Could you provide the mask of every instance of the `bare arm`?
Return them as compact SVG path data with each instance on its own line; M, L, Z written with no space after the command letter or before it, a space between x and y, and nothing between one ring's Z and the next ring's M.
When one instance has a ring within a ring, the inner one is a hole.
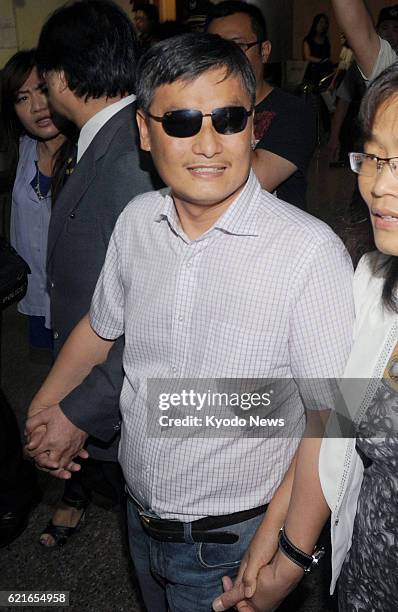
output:
M251 574L248 581L247 568L243 576L239 575L233 586L229 581L223 582L227 592L214 602L213 606L216 611L226 610L235 605L243 612L268 611L274 610L293 589L302 578L304 571L277 549L271 561L264 563L260 556L261 542L266 542L270 537L269 529L274 529L276 539L280 528L284 523L286 533L291 541L304 552L311 554L330 512L323 495L320 483L318 465L320 448L322 439L320 435L324 425L319 431L319 416L326 421L327 412L309 415L306 431L308 436L316 436L303 438L297 452L297 457L280 488L280 497L276 500L281 504L280 511L276 513L275 520L266 525L266 516L250 544L249 553L253 545L255 554L249 561L253 565L250 569ZM286 504L290 500L289 507L286 513Z
M378 56L380 48L380 42L371 17L363 0L331 0L336 16L338 22L345 35L356 58L357 63L366 77L370 76Z
M297 171L297 167L290 161L276 154L264 149L256 149L252 155L252 167L263 189L271 192L273 191L286 180Z
M279 530L284 524L288 510L295 472L297 453L296 453L286 474L282 482L273 497L269 505L263 520L256 532L250 544L249 548L242 561L238 576L235 582L235 588L241 581L243 585L245 597L249 598L253 596L256 588L256 581L260 568L270 563L278 548L278 538Z
M78 324L69 336L45 381L35 397L43 404L48 406L58 404L61 400L84 380L94 366L105 361L113 342L99 337L91 327L87 314Z
M292 495L285 524L286 533L291 541L299 548L308 554L312 553L323 527L330 514L330 510L323 495L319 477L319 456L322 439L318 438L307 438L303 440L298 453L295 478L292 491Z

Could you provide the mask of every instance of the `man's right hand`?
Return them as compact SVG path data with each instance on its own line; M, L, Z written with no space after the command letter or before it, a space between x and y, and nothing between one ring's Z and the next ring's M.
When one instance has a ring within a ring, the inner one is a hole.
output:
M51 406L40 405L36 398L30 406L25 431L28 442L24 451L33 459L38 467L48 471L53 475L62 479L67 479L71 478L71 473L80 469L80 465L73 461L76 457L87 458L88 454L84 447L88 434L75 426L64 414L58 404Z

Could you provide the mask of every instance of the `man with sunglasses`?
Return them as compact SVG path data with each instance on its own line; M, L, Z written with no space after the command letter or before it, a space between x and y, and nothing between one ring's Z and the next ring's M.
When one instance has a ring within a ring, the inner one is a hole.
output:
M187 34L155 44L140 60L137 75L137 118L142 148L149 152L170 193L151 192L135 198L118 219L89 313L74 329L37 396L56 403L85 377L95 364L104 362L117 337L126 336L123 361L125 376L121 397L122 431L119 457L127 484L130 550L148 612L209 612L213 598L220 593L223 574L235 577L241 559L265 512L269 533L268 551L271 559L276 551L277 537L287 506L295 455L304 426L304 406L296 383L283 405L293 436L247 436L247 430L232 434L227 425L215 436L200 423L200 411L194 401L184 402L213 378L227 385L238 379L312 377L338 377L349 352L353 311L351 293L352 270L349 258L340 241L325 224L263 191L251 167L252 116L255 99L255 78L248 59L234 43L209 34ZM176 395L164 391L180 389L183 407L175 412ZM241 415L230 410L226 408L229 419ZM182 422L189 415L188 429Z
M236 42L245 53L253 68L256 78L256 99L254 121L254 131L255 137L252 161L253 168L263 188L276 194L278 198L306 210L306 175L315 145L315 122L312 106L301 99L269 84L264 77L264 65L268 62L271 52L271 43L268 39L266 23L260 9L253 5L235 0L226 0L210 8L206 23L206 31Z

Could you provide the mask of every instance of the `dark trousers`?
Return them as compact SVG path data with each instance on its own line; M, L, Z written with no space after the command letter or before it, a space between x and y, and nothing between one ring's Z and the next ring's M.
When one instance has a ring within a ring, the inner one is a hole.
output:
M79 472L74 472L71 479L65 482L63 501L71 506L78 505L82 502L87 503L90 501L92 492L98 493L112 500L117 503L124 504L125 493L124 492L124 479L119 463L112 461L101 461L88 458L79 460L82 467Z
M2 391L0 389L0 514L22 510L30 504L38 491L36 476L36 471L33 464L23 458L22 444L16 417Z

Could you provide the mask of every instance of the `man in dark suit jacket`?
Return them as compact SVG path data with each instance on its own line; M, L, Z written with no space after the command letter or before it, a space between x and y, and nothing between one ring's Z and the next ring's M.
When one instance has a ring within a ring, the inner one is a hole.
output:
M114 4L106 0L78 2L60 9L50 16L41 33L38 48L38 63L45 76L50 102L54 110L76 124L80 131L77 147L77 164L62 190L52 214L49 234L47 259L48 279L51 295L51 313L56 356L71 331L88 310L114 225L121 211L134 196L154 188L150 159L142 159L138 143L135 115L134 77L136 58L136 42L132 25L127 15ZM35 398L30 410L31 415L48 408L47 430L39 429L31 436L28 448L42 466L51 468L51 462L58 464L58 456L52 452L51 442L60 430L73 429L74 416L79 420L80 404L71 397L64 408L68 419L58 406L58 401L69 393L66 387L58 398ZM62 504L42 534L41 543L48 546L64 544L79 522L89 499L89 492L84 476L88 466L85 462L83 470L75 473L67 482ZM94 372L87 384L94 380L99 397L112 388L112 433L118 433L118 402L114 400L120 392L122 380L121 347L115 347L113 355L105 369ZM97 444L89 447L90 458L117 461L117 439L110 447L102 448ZM121 486L121 475L110 469L109 464L89 464L91 474L100 470L110 486L117 480ZM83 444L88 434L101 438L98 428L91 430L86 420L85 432L77 430L79 439ZM116 485L116 496L122 488ZM90 408L98 415L95 405Z

